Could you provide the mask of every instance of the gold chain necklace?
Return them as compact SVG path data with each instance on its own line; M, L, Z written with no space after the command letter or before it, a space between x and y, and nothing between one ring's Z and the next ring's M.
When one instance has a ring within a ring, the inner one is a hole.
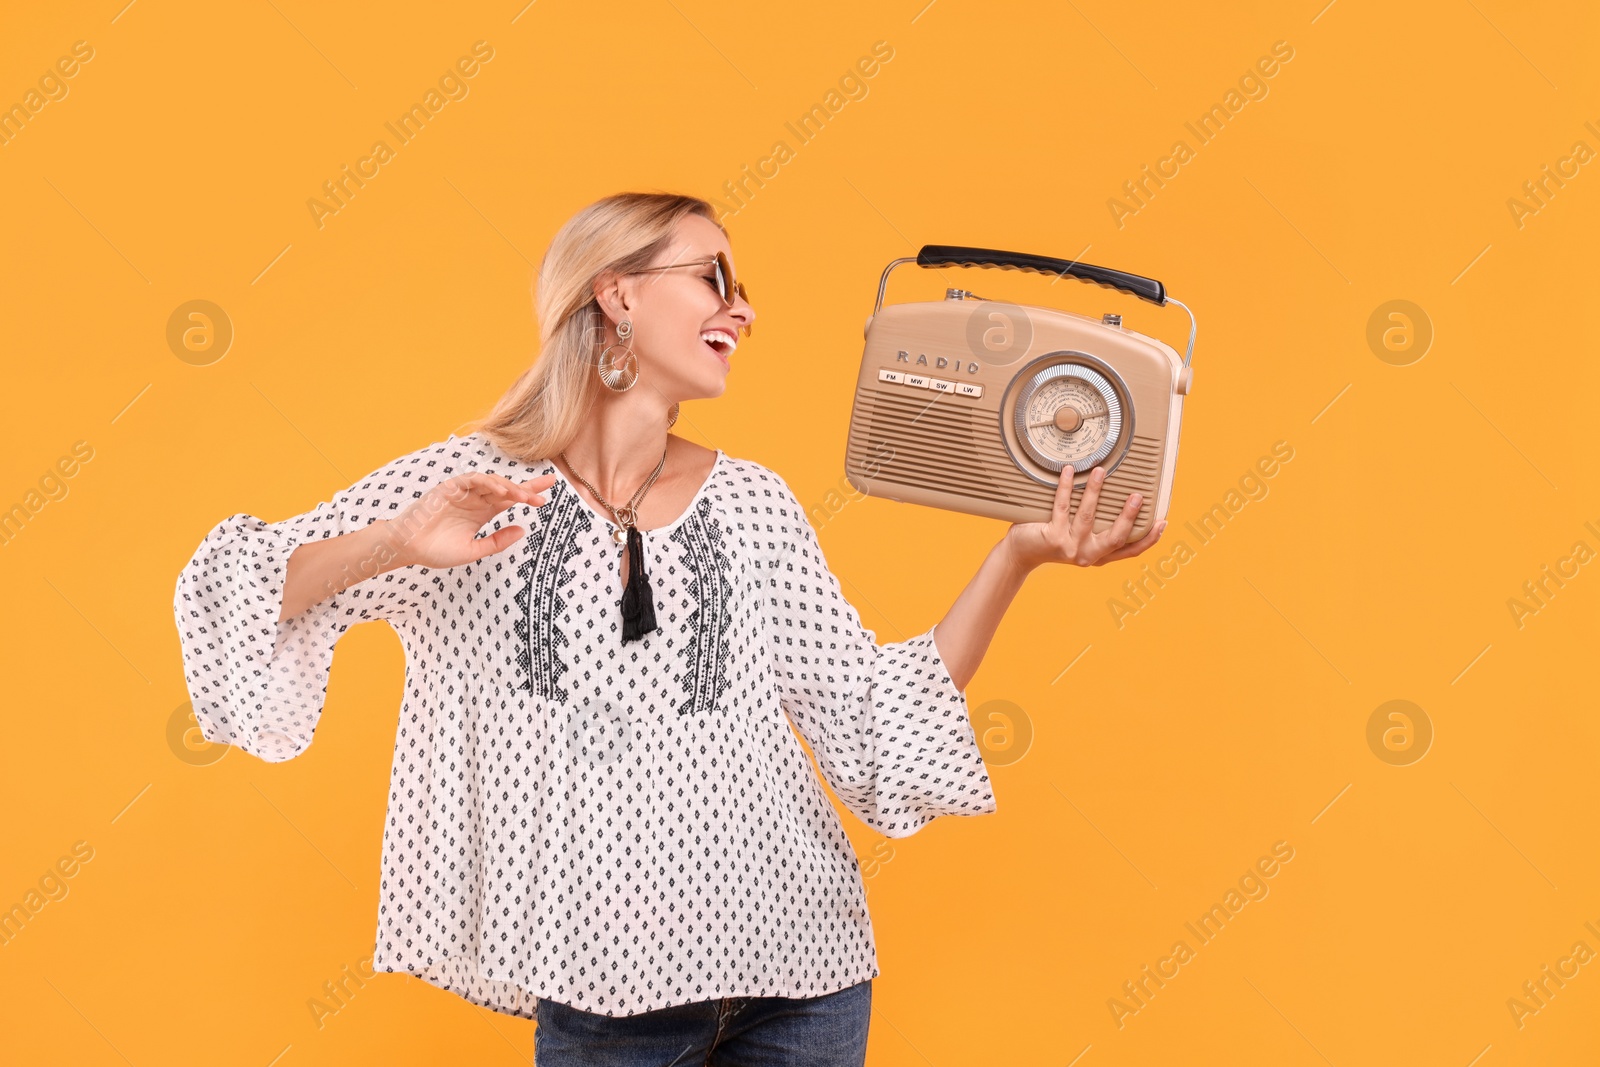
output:
M619 509L610 504L593 485L574 471L574 476L612 513L618 528L611 534L615 543L627 543L628 571L621 603L623 619L623 642L642 640L646 635L659 629L655 618L652 587L644 567L644 548L641 534L636 525L638 506L663 469L666 457L666 448L655 469L626 506ZM563 450L559 457L570 466Z
M633 496L629 503L621 509L614 507L596 488L573 469L573 474L601 503L612 515L618 528L611 535L614 542L620 544L626 540L628 531L635 528L637 520L637 508L663 469L667 453L665 447L662 456L655 469ZM563 450L559 455L571 470L573 468Z

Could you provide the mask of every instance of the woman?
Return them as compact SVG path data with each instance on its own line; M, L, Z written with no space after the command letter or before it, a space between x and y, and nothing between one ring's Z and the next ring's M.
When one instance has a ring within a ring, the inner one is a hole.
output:
M476 1004L537 1020L537 1064L862 1063L877 959L857 858L794 732L798 729L841 802L883 835L907 836L938 815L991 813L996 806L962 693L1027 572L1048 561L1095 565L1141 553L1160 533L1125 544L1139 501L1133 496L1110 531L1091 533L1100 475L1069 522L1070 477L1061 481L1051 522L1012 525L936 629L881 647L840 592L801 504L776 472L670 434L681 400L721 396L739 336L756 317L733 273L728 238L704 200L664 194L617 194L578 212L553 239L537 283L543 352L476 431L404 455L312 511L274 524L237 514L211 530L178 581L175 608L195 714L204 736L277 763L305 752L320 716L334 644L351 624L383 618L401 635L408 663L383 849L375 969L413 973Z

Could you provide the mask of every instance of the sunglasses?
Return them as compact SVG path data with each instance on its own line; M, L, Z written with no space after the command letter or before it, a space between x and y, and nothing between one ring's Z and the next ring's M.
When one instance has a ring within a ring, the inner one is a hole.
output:
M714 283L720 297L728 308L733 308L735 295L749 304L749 300L745 287L742 282L735 279L730 263L724 253L718 251L712 261L703 260L642 269L627 273L638 274L662 271L688 266L699 266L714 265ZM748 337L751 333L751 327L745 324L740 330Z

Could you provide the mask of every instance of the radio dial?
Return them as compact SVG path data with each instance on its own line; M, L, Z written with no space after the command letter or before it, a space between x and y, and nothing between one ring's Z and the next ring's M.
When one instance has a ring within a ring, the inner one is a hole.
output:
M1092 467L1114 452L1123 432L1123 407L1118 388L1100 371L1076 362L1060 362L1033 373L1019 390L1015 411L1017 438L1031 458L1045 468L1059 473L1068 465L1081 472Z

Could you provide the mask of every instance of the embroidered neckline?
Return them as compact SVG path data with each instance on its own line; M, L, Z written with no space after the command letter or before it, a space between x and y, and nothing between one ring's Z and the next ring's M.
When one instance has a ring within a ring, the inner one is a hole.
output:
M571 564L581 551L580 536L591 528L590 516L563 499L546 505L557 509L542 522L532 523L524 541L527 554L516 571L520 584L513 597L518 612L512 621L518 643L515 652L520 675L520 688L543 697L565 700L569 692L559 683L560 675L567 669L566 654L555 647L568 645L567 637L555 621L567 608L563 591L578 577ZM540 589L541 599L534 601L534 588Z
M677 709L679 716L713 714L729 685L733 586L730 580L730 565L722 526L713 516L709 499L694 507L696 521L680 527L669 538L683 548L683 561L692 578L694 605L686 621L687 638L686 657L688 667L683 678L684 696Z
M719 447L712 468L696 493L682 513L669 525L648 529L640 528L639 533L646 535L668 536L672 534L688 519L708 493L716 480L727 457ZM561 484L565 486L585 511L594 519L604 523L609 531L616 529L616 523L610 515L603 514L585 499L574 484L554 462L547 459L540 471L555 473Z

